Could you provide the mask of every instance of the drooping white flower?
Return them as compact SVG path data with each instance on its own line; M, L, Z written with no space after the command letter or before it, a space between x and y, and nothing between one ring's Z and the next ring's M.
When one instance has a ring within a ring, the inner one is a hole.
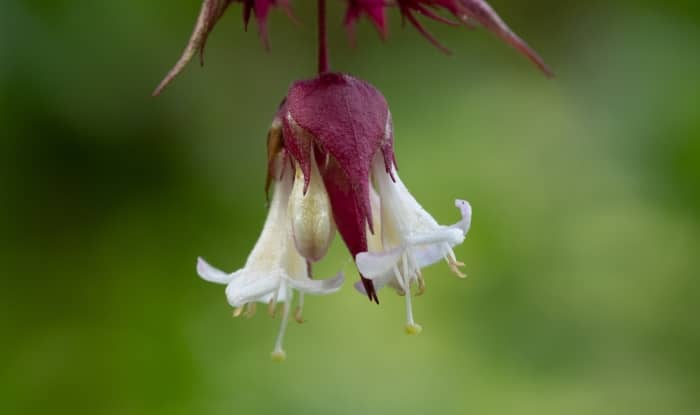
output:
M246 305L250 316L254 311L256 302L268 303L270 314L274 315L277 303L283 303L282 321L272 355L273 360L283 360L285 356L282 343L289 317L294 292L319 295L330 294L340 289L344 279L342 272L330 279L314 280L309 278L306 260L296 251L291 232L287 212L292 186L292 175L288 173L276 183L266 221L261 234L244 267L230 274L221 271L213 267L201 258L198 259L197 268L198 273L204 280L226 285L226 296L230 306L235 307L234 316L240 315ZM303 298L301 296L295 317L300 321Z
M468 202L461 200L455 202L456 207L461 211L462 219L458 222L449 226L440 225L429 213L425 211L410 193L392 165L388 173L384 160L377 157L373 163L372 172L373 183L377 190L379 201L372 197L373 211L379 210L379 215L373 212L375 228L379 222L381 231L377 232L368 239L369 251L357 254L356 261L358 268L365 277L371 279L377 289L387 285L391 286L400 294L406 296L407 334L418 334L422 327L414 322L411 301L411 285L417 284L417 294L421 294L425 288L421 269L444 259L455 273L460 277L466 277L457 267L464 265L456 259L453 247L462 243L469 229L471 221L471 207ZM362 287L356 284L356 288L362 292ZM374 206L378 201L379 209Z

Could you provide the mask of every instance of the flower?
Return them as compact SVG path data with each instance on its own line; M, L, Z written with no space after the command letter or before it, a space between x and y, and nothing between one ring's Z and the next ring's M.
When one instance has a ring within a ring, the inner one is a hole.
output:
M332 279L316 280L311 278L312 264L324 258L337 230L355 261L361 278L356 287L372 301L379 303L376 290L388 285L406 297L407 332L418 333L421 327L412 320L411 287L416 286L416 293L421 294L425 287L421 269L444 258L456 274L464 278L452 248L463 242L471 222L471 206L460 199L456 203L462 214L462 220L450 226L439 225L416 201L398 176L394 152L392 119L385 99L379 91L369 84L346 74L324 73L312 79L294 82L278 110L268 134L268 173L266 192L273 186L269 210L261 235L242 269L230 274L218 270L200 258L197 265L199 276L208 281L226 285L228 303L235 308L234 315L253 314L257 302L267 303L273 316L278 303L284 303L282 321L272 357L278 361L286 357L282 345L295 291L299 291L299 304L294 315L299 322L305 294L328 294L339 290L344 278L342 272Z
M320 206L330 209L336 226L358 267L361 279L355 287L374 301L379 302L376 290L386 285L392 286L400 293L407 294L407 331L418 332L421 328L413 321L410 294L411 285L417 284L419 293L425 288L420 270L444 258L457 275L464 276L457 267L462 265L455 257L453 247L462 243L469 228L471 219L471 206L461 199L456 202L463 219L451 226L440 226L416 201L406 188L397 173L393 144L393 131L391 117L386 101L379 91L367 83L345 74L327 73L311 80L295 82L290 88L287 98L277 115L282 119L283 131L280 144L290 155L301 174L297 177L299 189L303 179L311 194L315 182L323 181L324 201ZM327 216L315 208L306 220L314 224L314 214L324 221Z
M463 242L471 223L471 206L465 200L456 200L455 205L460 210L462 217L460 221L450 226L439 225L431 215L425 211L410 193L399 177L393 165L387 167L382 159L376 158L373 164L372 177L377 189L378 196L373 198L375 206L373 212L374 221L381 224L381 229L369 238L373 240L368 251L357 254L355 258L358 269L364 277L372 280L376 290L388 284L401 295L405 295L407 320L406 331L410 334L418 334L422 327L414 322L411 301L411 286L415 284L417 288L416 295L422 294L425 288L425 283L421 273L421 269L444 259L456 275L466 277L457 267L464 265L456 259L453 248ZM357 290L364 293L364 287L356 285Z
M213 267L201 258L198 259L197 272L204 280L220 284L226 284L226 296L230 306L235 307L234 316L240 316L246 306L249 317L255 312L256 302L267 303L270 314L274 315L278 303L283 303L282 321L272 355L274 360L283 360L285 356L282 343L289 317L295 289L299 292L300 298L295 314L296 321L301 322L301 316L304 294L324 295L339 291L344 279L342 273L330 279L312 280L309 275L310 268L303 257L296 250L289 226L288 208L295 192L291 172L282 168L286 155L281 151L276 157L272 172L275 176L275 185L269 211L261 234L243 268L230 274L221 271Z

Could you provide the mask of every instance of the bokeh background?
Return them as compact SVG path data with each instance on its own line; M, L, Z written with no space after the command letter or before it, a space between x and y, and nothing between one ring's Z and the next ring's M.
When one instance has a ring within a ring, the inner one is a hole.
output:
M546 81L528 62L487 32L426 24L455 54L446 57L391 13L390 38L384 43L366 20L359 26L356 49L349 46L341 26L342 2L330 1L331 66L368 80L382 90L391 104L401 176L422 204L443 224L457 220L452 200L465 197L474 205L474 225L457 255L467 263L468 280L457 280L443 264L427 269L428 290L413 303L424 333L414 338L403 334L403 300L387 290L378 307L353 291L354 269L338 240L316 273L330 275L343 268L350 279L340 294L308 299L304 326L291 325L286 339L287 361L278 365L268 359L279 322L260 312L251 320L233 320L221 287L201 282L194 271L198 254L227 271L241 267L264 221L265 136L275 109L292 80L311 77L315 70L315 14L311 0L293 2L301 25L294 25L278 9L270 17L271 53L262 48L255 29L243 33L239 5L232 7L210 37L205 68L193 64L159 99L149 94L180 53L200 8L197 0L164 1L2 0L0 14L0 414L231 414L236 413L377 414L700 414L700 340L698 275L700 265L700 9L698 1L616 1L492 0L493 7L555 70L558 78Z

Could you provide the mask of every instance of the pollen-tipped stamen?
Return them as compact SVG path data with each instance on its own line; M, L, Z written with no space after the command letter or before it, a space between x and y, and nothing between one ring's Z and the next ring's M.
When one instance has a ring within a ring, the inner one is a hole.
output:
M286 284L283 284L283 289L285 290L286 300L283 305L283 312L280 327L273 351L272 350L271 357L273 361L284 361L287 355L283 349L283 342L284 336L288 323L293 293L291 287L286 287Z
M275 318L276 314L277 304L277 299L275 295L268 303L268 306L267 311L269 315L271 318Z
M422 330L422 326L414 322L412 307L412 298L410 291L407 291L405 296L406 312L407 318L407 322L405 326L405 330L406 334L413 335L418 335Z
M410 288L410 271L407 266L408 264L408 259L406 255L402 255L403 274L399 269L399 267L395 265L393 268L395 276L400 287L404 291L405 295L406 314L407 322L404 328L406 333L410 335L417 335L422 331L422 327L414 321L412 307L412 302Z
M302 315L303 311L304 301L304 294L300 293L298 304L295 309L294 318L296 322L300 324L305 322L305 321Z
M246 318L250 319L251 318L255 315L256 311L256 307L257 303L253 302L249 303L248 302L246 313Z
M415 295L418 296L422 295L425 291L426 287L425 280L422 274L418 273L417 282L417 290Z
M245 304L234 308L234 309L232 313L232 317L237 318L235 317L239 317L243 312L245 307Z
M468 276L460 270L459 267L463 267L465 264L462 262L457 260L451 248L445 258L452 272L460 278L465 278Z

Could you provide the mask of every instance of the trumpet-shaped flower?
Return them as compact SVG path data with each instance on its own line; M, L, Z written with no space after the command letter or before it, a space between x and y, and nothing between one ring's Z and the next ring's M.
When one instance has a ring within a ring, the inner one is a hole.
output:
M274 184L268 215L262 232L244 267L230 274L219 271L200 259L197 268L200 276L208 281L227 285L226 294L229 303L236 308L234 315L241 315L246 307L249 315L257 302L267 303L273 311L278 303L284 303L282 323L273 353L275 359L284 358L282 343L295 290L299 293L299 305L295 314L299 321L304 294L328 294L338 290L343 281L342 274L327 280L311 280L311 266L325 256L337 229L357 265L361 279L356 287L373 301L379 302L376 290L387 285L406 295L407 331L414 334L421 330L412 317L411 288L416 285L418 294L425 289L421 269L443 259L462 277L453 248L463 242L470 225L471 209L466 201L457 200L463 219L451 226L440 225L419 205L398 176L393 148L392 119L385 99L379 91L367 83L345 74L325 73L313 79L293 83L278 110L268 135L268 185Z
M234 316L241 315L245 306L250 316L254 312L256 302L267 303L270 313L274 315L277 303L283 303L282 321L272 355L274 360L284 360L283 340L290 313L294 291L300 292L300 299L295 315L296 319L301 322L301 314L304 294L324 295L336 292L342 284L344 279L342 273L333 278L320 280L310 280L306 261L297 251L290 232L289 219L287 213L292 187L292 178L290 172L285 172L282 178L276 182L267 218L261 234L243 268L230 274L218 270L200 258L197 265L198 274L205 280L226 285L226 296L230 305L235 308Z
M421 273L421 269L444 259L456 275L465 277L458 267L464 265L456 259L453 248L463 242L471 223L471 207L468 202L458 199L455 203L462 216L461 221L449 226L439 225L435 219L421 207L402 182L393 165L386 166L383 160L377 157L373 164L372 175L378 194L375 222L381 223L381 231L369 238L376 240L370 250L360 253L356 257L356 263L360 272L364 277L372 280L376 290L386 285L392 286L400 295L405 295L407 320L406 331L411 334L420 333L421 327L414 322L411 300L411 286L415 284L417 288L417 294L422 294L426 286ZM364 287L355 285L359 291L364 292Z

